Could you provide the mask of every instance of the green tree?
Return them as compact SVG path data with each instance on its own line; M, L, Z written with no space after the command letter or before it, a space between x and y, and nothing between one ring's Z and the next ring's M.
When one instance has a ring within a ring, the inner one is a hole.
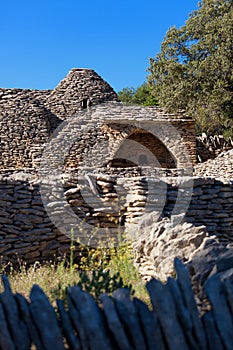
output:
M133 105L154 106L158 104L158 102L156 98L152 92L152 90L148 83L145 82L140 86L136 89L132 87L130 88L123 88L118 94L119 99L123 102L129 104Z
M125 88L124 88L120 91L118 92L118 96L121 101L128 104L132 104L132 99L135 94L136 90L132 87L127 87Z
M203 0L199 4L198 10L194 11L189 17L184 26L179 29L173 27L169 29L162 43L161 50L154 59L150 59L148 82L155 96L157 96L160 105L173 112L180 109L184 109L190 115L196 119L199 131L204 131L210 134L222 132L231 135L233 128L233 13L233 0Z

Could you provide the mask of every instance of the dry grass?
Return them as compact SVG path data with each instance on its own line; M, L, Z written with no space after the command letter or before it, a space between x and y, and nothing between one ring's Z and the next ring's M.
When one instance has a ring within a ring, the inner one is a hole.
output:
M97 250L89 249L87 254L84 253L78 265L73 262L72 245L70 259L68 265L66 259L62 259L61 261L54 263L53 262L42 264L35 262L34 265L28 268L22 263L16 271L12 266L2 267L1 273L6 273L10 281L13 292L18 292L29 298L31 289L34 284L38 284L42 288L49 298L53 305L57 298L61 299L65 299L65 292L67 287L78 284L83 276L79 271L86 271L89 277L92 278L92 271L97 270L110 271L111 277L119 273L119 274L123 281L123 285L126 286L132 285L135 296L147 302L150 301L143 282L138 272L133 265L133 252L130 244L123 241L118 247L107 250L99 249Z

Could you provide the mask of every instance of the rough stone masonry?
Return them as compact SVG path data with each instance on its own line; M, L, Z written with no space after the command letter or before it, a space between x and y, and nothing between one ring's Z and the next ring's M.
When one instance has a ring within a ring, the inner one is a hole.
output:
M41 180L39 170L43 164L43 152L56 129L56 137L49 143L70 139L74 140L64 159L61 169L62 174L56 174L56 166L60 166L60 148L55 146L49 156L49 163L54 171L53 176L59 176L67 202L74 213L94 227L99 226L109 228L134 224L145 212L156 211L162 215L171 216L177 199L180 182L190 181L185 177L187 164L184 149L184 145L188 155L190 165L196 165L196 141L194 121L182 113L176 115L165 113L162 109L155 107L126 106L119 102L116 92L97 73L88 69L72 69L67 76L54 90L48 91L13 89L0 89L0 140L1 146L0 163L0 251L3 261L23 259L30 263L36 260L47 260L70 251L70 238L59 231L46 212L40 192ZM232 208L233 189L231 180L195 178L190 204L187 208L186 220L197 225L205 225L210 233L231 235L233 225ZM98 196L107 206L117 201L119 191L124 194L124 202L121 208L110 215L100 208L92 208L83 198L78 175L91 165L95 169L93 177ZM62 202L59 198L59 193L52 193L48 173L47 193L53 213L62 221ZM153 194L148 202L148 181L151 177L156 183ZM163 132L167 125L171 126L169 133ZM125 150L131 156L130 160L125 158ZM157 135L151 131L154 126ZM142 126L147 123L146 131ZM181 214L183 207L180 201Z

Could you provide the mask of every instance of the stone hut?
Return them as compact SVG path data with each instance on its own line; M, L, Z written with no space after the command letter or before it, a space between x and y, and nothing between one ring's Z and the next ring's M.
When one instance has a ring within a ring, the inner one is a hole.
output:
M16 261L19 257L29 262L47 260L70 251L70 225L75 228L74 215L95 228L124 228L127 223L131 224L144 212L154 210L162 211L166 197L165 185L156 179L156 185L152 196L147 200L148 186L146 182L144 168L155 170L159 167L165 176L170 172L171 176L181 174L187 165L187 154L191 165L196 163L196 142L194 121L183 113L169 114L156 107L128 106L121 103L111 86L91 69L72 69L54 90L0 89L0 141L1 145L0 160L0 253L4 260ZM42 179L40 171L48 166L58 184L56 188L52 188L49 176ZM79 175L88 168L94 168L96 176L86 178L80 183ZM169 214L174 206L174 192L171 188L171 200L164 208ZM126 198L123 206L117 204L122 192ZM67 217L67 204L70 209ZM42 181L44 186L44 194L41 185ZM49 204L45 209L46 200ZM95 189L98 193L95 199Z
M110 141L111 155L105 162L108 166L125 167L136 164L132 161L122 159L122 140L127 139L137 143L137 156L136 163L147 164L148 160L139 147L147 148L158 160L160 167L169 168L175 168L176 166L174 158L163 142L148 131L132 125L132 121L148 120L162 127L166 123L170 123L178 130L179 136L185 144L190 155L192 164L196 162L196 143L194 121L181 113L177 115L167 114L157 108L149 108L126 106L119 103L117 95L109 84L102 79L96 72L90 69L79 69L75 68L70 71L54 90L50 90L0 89L0 140L1 144L0 169L31 168L37 167L44 147L52 134L65 120L75 120L76 116L80 122L80 111L84 112L83 123L87 124L90 122L87 110L96 106L106 106L101 109L103 115L89 129L85 131L86 135L78 133L77 140L69 151L65 167L78 167L82 162L80 156L86 148L91 148L103 138ZM106 150L102 150L104 159ZM126 122L131 120L131 124ZM98 127L96 125L103 123ZM175 141L179 143L180 139ZM111 145L115 142L115 146Z
M84 69L72 69L54 90L44 91L17 89L0 89L0 257L3 262L8 261L17 262L20 258L32 264L35 260L42 261L70 252L70 234L72 229L79 241L86 242L86 233L98 230L107 240L110 234L116 237L120 229L124 230L138 224L143 216L152 213L157 217L166 216L174 221L183 219L198 226L205 225L209 233L218 235L224 239L225 235L232 236L232 200L233 196L232 179L193 178L192 173L187 173L187 164L191 166L196 163L196 142L194 121L183 113L169 114L157 107L128 106L121 103L113 89L94 70ZM88 229L81 230L87 223ZM96 236L91 243L95 244Z
M72 69L54 90L46 90L8 89L0 88L0 139L1 145L0 168L15 168L32 167L32 154L34 149L40 149L49 138L58 125L69 116L73 116L79 111L93 105L93 106L107 101L118 101L117 95L109 84L102 79L96 72L90 69Z

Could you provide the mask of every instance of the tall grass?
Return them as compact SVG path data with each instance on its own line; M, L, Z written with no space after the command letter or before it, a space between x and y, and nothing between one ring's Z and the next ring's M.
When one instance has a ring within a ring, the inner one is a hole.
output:
M125 286L131 288L135 296L143 300L148 301L147 293L143 282L133 263L133 251L130 243L124 239L119 243L118 247L94 249L80 246L80 253L81 257L76 261L74 257L74 244L71 240L70 253L68 264L65 257L59 261L53 262L48 262L43 264L36 262L31 267L26 267L22 262L17 270L9 265L1 268L1 273L6 273L10 281L13 292L18 292L24 295L28 298L33 284L37 284L42 288L53 304L57 298L66 300L66 287L79 284L83 288L97 297L100 292L111 292L112 289Z

